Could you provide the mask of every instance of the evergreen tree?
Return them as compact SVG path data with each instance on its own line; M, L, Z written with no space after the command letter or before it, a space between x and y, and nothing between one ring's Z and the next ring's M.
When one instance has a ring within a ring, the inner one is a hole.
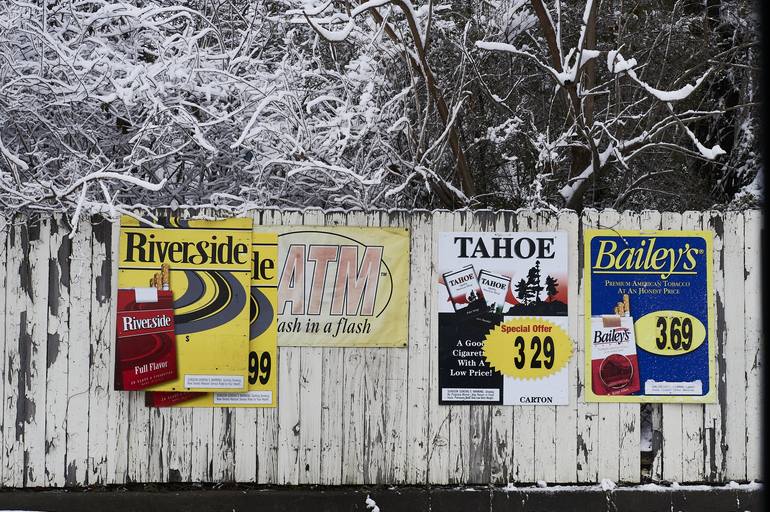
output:
M529 291L527 283L524 279L521 279L515 287L515 290L517 294L517 298L521 300L524 305L528 305L528 291Z
M530 268L528 275L527 281L528 295L530 297L534 297L536 303L540 303L540 293L543 289L543 286L540 285L540 264L538 259L535 266Z
M553 300L553 296L557 295L558 280L549 275L545 279L546 291L548 297L547 301L550 302Z

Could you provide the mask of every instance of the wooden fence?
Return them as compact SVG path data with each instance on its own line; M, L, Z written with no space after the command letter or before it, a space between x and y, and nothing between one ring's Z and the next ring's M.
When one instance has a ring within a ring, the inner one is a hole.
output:
M410 336L408 348L280 348L278 409L146 409L142 394L111 391L117 226L99 217L80 224L72 241L61 217L18 218L2 233L0 257L0 338L2 387L0 481L6 487L50 487L141 482L252 482L270 484L470 484L547 481L556 482L640 481L640 404L599 404L583 402L582 228L706 229L714 231L715 281L718 347L718 403L707 405L654 405L654 479L684 482L750 480L760 477L760 213L586 211L580 217L573 212L403 211L364 213L265 210L253 212L255 222L265 224L404 226L411 230ZM464 230L566 230L570 236L570 335L577 340L577 353L570 364L570 406L439 406L437 396L437 331L432 282L438 233Z

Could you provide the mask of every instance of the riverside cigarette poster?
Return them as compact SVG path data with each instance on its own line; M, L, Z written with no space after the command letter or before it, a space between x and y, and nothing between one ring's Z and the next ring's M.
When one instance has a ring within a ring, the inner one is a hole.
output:
M568 362L573 352L573 344L568 335L568 269L567 234L562 232L529 232L507 233L479 232L451 232L439 234L437 272L435 288L438 308L439 380L439 404L568 405Z
M277 333L279 346L360 347L402 347L407 345L409 290L409 231L405 229L385 228L303 226L257 226L255 232L278 232L278 282Z
M156 226L145 225L128 215L121 218L119 245L117 342L116 351L116 386L119 373L131 389L147 389L155 391L246 391L248 375L249 331L249 292L251 269L252 219L238 218L214 221L177 219L173 217L157 219ZM137 376L150 376L131 385L128 378L132 373Z
M712 271L712 234L706 231L648 231L586 230L584 234L585 252L585 270L586 401L611 402L714 402L716 394L715 371L715 334Z
M249 328L250 343L248 357L248 392L225 392L201 393L180 391L176 392L146 392L146 405L153 407L175 406L180 407L277 407L277 324L275 311L277 306L277 264L278 248L277 233L252 233L252 253Z

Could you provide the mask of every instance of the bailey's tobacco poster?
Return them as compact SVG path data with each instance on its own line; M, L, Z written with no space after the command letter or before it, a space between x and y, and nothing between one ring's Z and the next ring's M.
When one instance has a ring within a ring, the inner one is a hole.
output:
M715 348L712 270L712 234L705 231L638 231L586 230L585 235L585 275L586 401L660 402L709 402L715 400Z

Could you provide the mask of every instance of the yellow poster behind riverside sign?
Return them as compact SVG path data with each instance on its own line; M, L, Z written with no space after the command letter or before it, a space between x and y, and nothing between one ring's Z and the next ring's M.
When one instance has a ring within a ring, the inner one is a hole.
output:
M139 288L151 286L153 276L164 263L170 266L170 287L173 293L179 379L148 388L154 391L243 391L247 389L249 340L249 289L251 265L252 218L240 218L212 221L162 218L155 222L163 228L150 227L129 216L121 218L118 288Z
M275 310L278 302L278 272L277 268L278 242L276 233L252 233L252 263L249 330L250 346L248 357L248 391L241 392L187 393L150 393L146 402L149 406L196 407L241 407L245 408L276 407L277 401L277 349L276 345L277 325Z
M319 226L255 226L255 232L277 232L279 244L278 265L278 346L401 347L407 346L409 294L409 230L396 228L334 227Z

